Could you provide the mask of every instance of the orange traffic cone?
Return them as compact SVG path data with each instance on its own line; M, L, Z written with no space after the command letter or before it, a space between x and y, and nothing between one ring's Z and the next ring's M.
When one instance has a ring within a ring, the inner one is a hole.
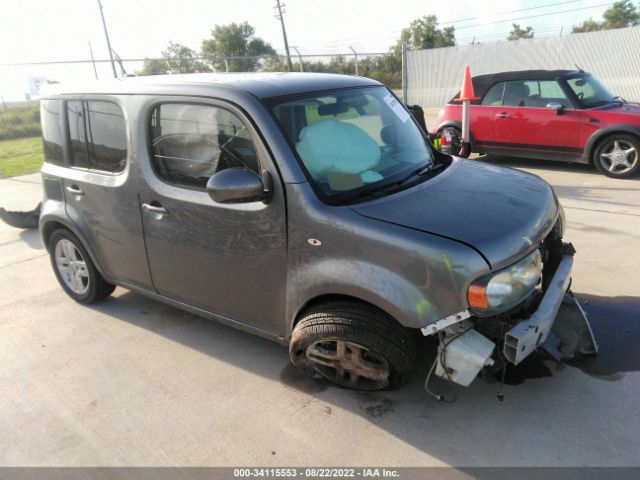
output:
M470 69L467 64L465 71L462 85L459 98L455 99L456 102L461 102L474 100L478 100L480 98L475 96L473 86L471 79Z

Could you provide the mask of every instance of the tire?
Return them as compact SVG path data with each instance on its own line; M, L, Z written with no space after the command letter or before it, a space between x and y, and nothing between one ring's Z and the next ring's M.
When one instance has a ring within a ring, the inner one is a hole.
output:
M370 390L395 389L409 380L415 362L416 350L414 338L408 331L387 314L372 306L363 303L344 301L335 301L314 306L304 311L293 332L289 348L290 359L293 364L309 376L319 375L340 386L357 390Z
M116 286L107 282L97 270L87 251L75 235L65 229L59 229L54 231L49 240L48 247L52 266L56 277L65 292L78 303L89 304L96 302L110 295L114 290Z
M597 170L601 173L612 178L628 178L638 173L640 169L640 142L638 138L629 134L619 133L608 136L595 147L592 160Z
M438 130L437 135L442 136L445 132L449 132L451 136L452 140L451 145L451 152L447 154L457 155L461 148L462 144L461 140L462 136L461 130L456 127L451 126L447 126L442 128Z

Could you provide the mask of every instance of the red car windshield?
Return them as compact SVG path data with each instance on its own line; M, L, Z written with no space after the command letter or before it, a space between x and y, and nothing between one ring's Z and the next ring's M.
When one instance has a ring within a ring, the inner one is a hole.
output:
M615 97L611 92L594 77L591 75L582 75L574 78L570 78L566 80L570 88L576 96L586 108L604 105L613 101L617 101L620 97Z

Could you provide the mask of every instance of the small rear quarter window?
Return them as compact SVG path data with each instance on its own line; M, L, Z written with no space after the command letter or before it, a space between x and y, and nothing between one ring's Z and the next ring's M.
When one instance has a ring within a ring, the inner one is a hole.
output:
M64 165L62 118L60 106L61 101L55 100L41 100L41 122L44 150L44 154L45 162L57 165Z

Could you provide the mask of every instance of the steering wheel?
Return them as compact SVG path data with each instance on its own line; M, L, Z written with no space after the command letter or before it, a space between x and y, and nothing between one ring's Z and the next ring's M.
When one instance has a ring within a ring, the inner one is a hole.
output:
M582 100L584 97L584 92L579 92L575 95L577 95L578 99Z

